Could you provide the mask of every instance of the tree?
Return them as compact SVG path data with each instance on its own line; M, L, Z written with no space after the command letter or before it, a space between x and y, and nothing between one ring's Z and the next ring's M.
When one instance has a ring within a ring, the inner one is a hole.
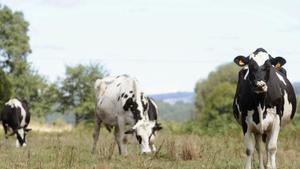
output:
M0 74L1 78L0 91L1 95L0 98L0 102L1 106L14 94L15 88L15 84L13 79L15 79L15 75L25 71L27 63L26 58L30 51L29 42L29 38L27 34L29 24L25 21L22 12L14 12L7 7L6 6L2 7L0 3Z
M73 112L75 115L75 126L79 123L81 119L85 118L90 117L94 114L95 106L95 99L94 88L93 86L96 79L101 78L107 75L107 73L104 68L104 67L99 64L94 64L84 65L80 64L74 67L66 66L66 75L65 79L61 82L61 86L59 90L60 95L61 111L64 112Z
M0 111L1 111L5 102L11 97L12 91L12 86L9 80L3 71L0 68Z
M24 20L23 12L14 12L6 6L2 7L0 3L0 57L1 55L0 62L0 67L8 72L15 72L16 74L22 72L26 67L26 60L27 56L31 51L29 43L29 36L27 35L29 23Z
M196 85L195 92L196 93L195 102L196 111L198 116L198 121L200 121L201 128L205 130L211 129L214 130L218 129L219 130L226 130L236 124L231 124L234 120L232 114L232 105L237 83L238 73L239 69L236 65L232 64L226 64L218 67L216 71L214 71L209 74L207 79L199 81Z
M15 97L27 100L30 104L30 110L32 114L40 117L50 110L52 104L54 99L49 100L51 94L49 94L53 86L49 85L45 78L39 75L37 71L34 70L28 62L27 58L31 51L29 43L29 36L27 35L29 24L24 18L22 12L14 12L6 6L2 7L0 6L0 65L1 73L0 71L1 81L0 88L1 96L0 100L1 100L0 104L5 102L11 97Z

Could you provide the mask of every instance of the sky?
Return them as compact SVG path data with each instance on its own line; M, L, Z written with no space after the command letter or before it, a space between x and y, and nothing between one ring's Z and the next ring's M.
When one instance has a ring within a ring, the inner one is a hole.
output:
M206 78L208 74L222 64L232 62L235 56L240 55L247 56L257 48L262 47L268 51L273 57L282 56L288 61L285 67L288 71L288 77L293 82L300 81L297 68L300 63L300 1L296 0L279 1L281 0L254 0L250 1L230 0L223 1L219 0L25 0L0 0L0 3L6 5L15 11L22 11L26 20L30 23L29 29L30 43L33 52L28 57L34 68L41 74L45 76L52 82L64 77L65 65L74 66L78 64L102 63L111 75L127 74L137 78L147 93L152 94L181 91L193 91L197 81Z

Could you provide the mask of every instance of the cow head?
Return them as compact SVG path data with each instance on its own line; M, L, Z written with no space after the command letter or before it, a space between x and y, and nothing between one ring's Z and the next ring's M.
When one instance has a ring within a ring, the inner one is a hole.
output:
M254 92L259 94L260 93L265 93L269 90L268 89L267 83L270 77L270 70L275 68L273 67L274 65L276 69L278 69L286 63L285 59L281 57L272 58L264 49L260 48L254 52L247 57L243 56L237 56L234 60L234 62L238 65L242 67L246 67L248 69L246 74L245 75L244 79L249 81L250 84L253 91Z
M20 128L14 133L12 134L16 134L16 139L17 137L16 143L16 147L25 147L26 145L26 136L29 131L31 131L31 129L27 128Z
M140 145L142 154L143 153L149 153L153 151L155 150L151 150L151 146L149 145L153 144L155 136L155 132L162 129L162 128L159 124L154 121L142 120L140 120L129 130L124 133L127 134L133 134L135 133L137 139Z

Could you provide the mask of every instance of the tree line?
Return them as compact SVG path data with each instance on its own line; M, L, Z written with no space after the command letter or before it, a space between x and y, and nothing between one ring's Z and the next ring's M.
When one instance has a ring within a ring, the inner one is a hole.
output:
M29 42L30 38L28 34L29 23L25 20L22 12L14 12L9 7L0 5L0 108L11 98L16 97L20 99L26 99L30 104L30 109L33 116L40 118L44 117L47 113L60 112L62 113L69 112L75 113L76 121L78 123L80 119L93 116L95 100L93 89L93 82L98 78L108 75L107 71L101 63L84 65L80 64L75 66L66 66L65 71L65 77L52 83L48 81L45 77L39 74L28 61L28 57L32 51Z

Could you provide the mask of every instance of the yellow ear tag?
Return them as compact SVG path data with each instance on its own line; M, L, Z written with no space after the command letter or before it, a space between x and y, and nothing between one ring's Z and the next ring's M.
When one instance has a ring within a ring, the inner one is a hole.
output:
M239 60L239 64L240 66L244 66L246 64L241 60Z
M280 69L281 65L280 63L277 63L275 66L276 69Z

